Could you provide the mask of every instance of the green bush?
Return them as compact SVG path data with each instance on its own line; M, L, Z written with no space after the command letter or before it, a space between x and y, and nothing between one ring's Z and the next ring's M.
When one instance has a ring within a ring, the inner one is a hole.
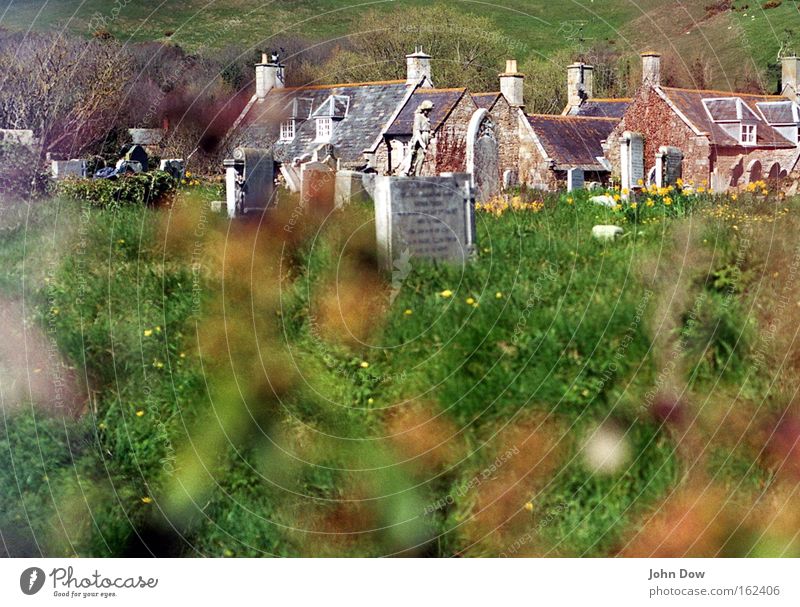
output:
M58 193L66 197L88 202L94 206L105 208L116 208L128 205L148 205L155 206L165 201L176 189L177 183L168 173L161 171L149 172L123 176L113 179L66 179L58 184Z

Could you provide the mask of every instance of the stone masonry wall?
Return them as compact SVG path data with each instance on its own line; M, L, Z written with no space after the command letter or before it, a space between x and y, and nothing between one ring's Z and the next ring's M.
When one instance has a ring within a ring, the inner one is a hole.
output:
M520 153L520 140L518 124L518 110L510 106L502 95L495 104L490 113L492 119L495 124L499 148L499 163L501 175L507 170L518 172Z
M682 150L684 155L682 170L684 179L700 183L709 179L710 163L710 145L706 136L697 136L651 87L640 87L621 121L608 137L606 154L612 166L612 174L618 178L621 174L620 163L620 144L624 131L640 132L644 137L644 170L646 176L655 164L655 155L661 146L673 146Z

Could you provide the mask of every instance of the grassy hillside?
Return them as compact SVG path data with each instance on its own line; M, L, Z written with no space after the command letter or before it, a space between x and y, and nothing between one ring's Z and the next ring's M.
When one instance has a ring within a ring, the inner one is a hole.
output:
M656 192L636 208L601 209L579 196L522 194L478 211L478 256L464 268L413 262L390 279L375 273L372 217L368 208L296 223L291 199L280 213L261 223L228 223L208 214L215 187L188 186L171 208L87 209L65 199L22 208L16 222L6 214L0 248L2 299L26 311L30 327L41 327L92 388L81 418L61 420L45 406L4 398L0 443L0 526L7 550L15 554L89 555L200 554L217 556L426 554L430 555L791 554L795 507L792 394L798 382L795 306L774 314L773 301L800 301L800 291L790 272L800 209L760 191L737 200ZM597 242L588 235L596 222L624 225L628 234L616 243Z
M709 8L716 2L683 2L672 0L645 0L638 2L623 0L576 0L568 2L547 2L536 0L510 0L499 5L476 2L458 2L458 7L466 12L489 17L509 40L509 45L520 59L538 55L545 56L561 48L606 41L625 51L636 53L648 46L674 56L676 64L691 64L699 55L708 61L713 85L727 88L735 84L749 61L761 68L774 59L786 29L793 30L795 43L800 35L800 13L794 0L785 0L776 8L762 9L762 2L732 2L733 7L751 5L748 9L718 12ZM115 14L115 4L98 0L47 2L39 0L6 0L0 25L14 29L66 28L76 32L90 34L101 22L122 41L171 40L193 50L211 50L235 43L264 49L269 47L271 37L283 34L298 34L314 42L359 34L352 30L352 24L366 7L387 11L398 5L428 4L423 0L404 0L366 4L349 0L283 0L267 3L256 0L235 0L208 2L199 0L167 1L157 5L143 0L132 0Z

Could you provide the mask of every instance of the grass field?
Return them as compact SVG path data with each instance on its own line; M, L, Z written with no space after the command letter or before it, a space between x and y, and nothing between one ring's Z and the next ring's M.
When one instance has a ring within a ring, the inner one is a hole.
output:
M451 2L462 10L492 19L520 60L533 56L545 57L562 48L605 42L633 55L649 47L669 54L685 68L700 56L712 67L711 80L715 87L731 89L749 62L761 69L774 61L786 30L792 31L795 44L800 31L800 11L795 0L785 0L775 8L763 9L760 3L733 2L738 11L716 13L707 9L713 2L684 2L669 0L644 0L636 3L625 0L546 2L532 0L510 0L499 4L465 1ZM353 31L353 24L364 9L389 10L399 5L426 5L423 0L382 1L362 3L349 0L307 0L264 2L254 0L161 2L156 4L139 0L111 3L94 0L64 0L59 2L35 0L6 0L0 26L16 30L62 28L89 35L101 24L122 41L170 40L194 51L210 52L233 43L266 50L272 37L295 33L313 42L360 34Z
M798 555L792 469L781 465L785 446L768 431L792 410L798 312L789 307L778 319L768 302L800 300L791 271L800 206L767 194L720 198L654 195L655 204L618 210L598 208L581 196L520 194L519 198L478 211L477 259L463 267L412 262L390 278L375 272L373 227L370 209L355 208L324 221L294 222L291 203L266 222L230 225L206 210L217 186L186 187L171 208L86 209L66 199L39 202L5 214L0 250L2 300L27 316L29 337L38 331L53 342L87 398L79 416L58 416L52 402L32 403L3 383L3 423L0 429L0 527L7 553L31 555L334 555ZM590 239L591 226L617 222L628 232L613 244Z

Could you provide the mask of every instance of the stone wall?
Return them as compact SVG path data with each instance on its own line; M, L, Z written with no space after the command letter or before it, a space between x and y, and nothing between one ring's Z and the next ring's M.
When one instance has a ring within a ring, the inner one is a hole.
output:
M778 165L777 173L784 180L791 170L798 153L796 149L753 149L743 153L743 147L717 147L714 165L724 184L730 188L744 188L749 182L761 179L767 180L774 165Z
M661 146L673 146L681 149L684 155L683 168L683 179L698 182L709 180L710 168L710 145L707 137L696 135L651 87L641 87L637 92L619 125L612 131L607 141L606 155L612 166L612 174L618 178L621 174L620 159L620 146L622 135L625 131L639 132L644 136L644 172L647 176L655 164L656 153Z
M558 189L559 183L555 173L551 168L550 162L545 158L529 133L529 128L525 123L525 117L519 117L518 122L520 138L519 145L519 182L529 187L538 189L553 190Z
M508 170L518 173L520 156L520 137L518 125L518 109L510 106L505 97L501 96L490 111L490 115L496 127L497 138L499 146L499 158L501 175Z
M449 115L436 131L432 147L434 152L428 154L423 166L422 175L437 175L443 172L464 172L466 168L466 136L471 117L478 108L469 94L465 93L452 110Z

